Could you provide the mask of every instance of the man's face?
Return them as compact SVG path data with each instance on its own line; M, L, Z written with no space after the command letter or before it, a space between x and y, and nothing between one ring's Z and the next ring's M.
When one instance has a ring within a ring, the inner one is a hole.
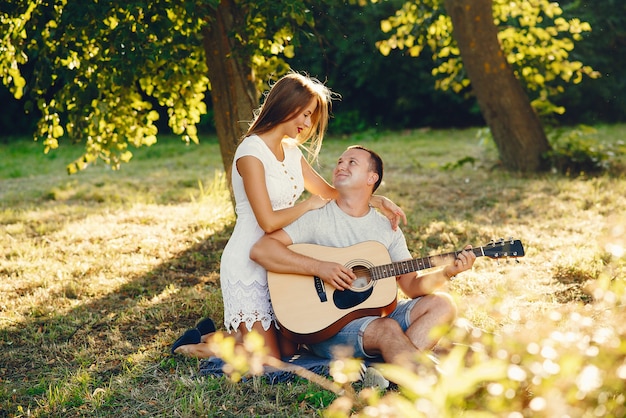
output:
M376 173L370 170L370 166L371 158L369 152L359 149L348 149L339 158L333 173L333 184L337 189L354 188L360 188L371 187L376 181L378 177Z

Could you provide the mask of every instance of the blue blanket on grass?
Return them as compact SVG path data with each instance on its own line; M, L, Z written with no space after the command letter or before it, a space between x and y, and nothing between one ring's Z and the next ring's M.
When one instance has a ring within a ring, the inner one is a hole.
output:
M281 359L287 363L302 367L312 372L322 376L329 376L329 365L331 360L323 358L307 353L300 353L290 357ZM213 376L218 377L224 375L223 368L224 362L221 358L214 357L200 361L199 374L206 376ZM297 376L296 372L285 370L278 370L272 369L266 371L262 376L266 379L268 384L283 383L293 381Z

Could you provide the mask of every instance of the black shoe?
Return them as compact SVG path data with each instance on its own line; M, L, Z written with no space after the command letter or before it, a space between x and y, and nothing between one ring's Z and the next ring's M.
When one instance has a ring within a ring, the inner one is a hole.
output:
M203 318L197 323L196 328L200 333L201 336L208 335L206 334L214 333L216 330L215 324L211 318Z
M171 353L174 354L176 349L181 346L191 344L197 344L201 342L201 338L200 331L194 328L195 329L190 329L185 332L181 337L176 340L171 349Z

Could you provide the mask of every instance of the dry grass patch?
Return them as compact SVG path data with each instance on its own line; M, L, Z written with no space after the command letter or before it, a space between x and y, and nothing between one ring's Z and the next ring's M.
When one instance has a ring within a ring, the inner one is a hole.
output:
M234 216L224 184L217 143L210 140L194 149L167 142L137 155L138 160L116 173L98 165L70 179L63 174L63 161L24 152L24 165L42 168L20 176L15 166L0 181L0 314L0 416L317 416L334 397L308 382L270 386L255 378L243 384L197 376L198 362L169 355L169 347L178 335L207 314L221 324L222 306L219 284L219 259L233 227ZM618 250L624 246L626 180L618 175L569 178L554 174L524 177L498 170L493 149L481 145L475 130L385 133L345 138L329 138L325 143L319 169L328 178L335 160L348 145L360 143L379 152L386 162L385 182L380 191L402 205L410 221L404 228L410 249L416 257L458 249L468 243L485 246L491 239L514 237L523 241L527 255L518 263L481 258L474 267L449 284L459 306L460 316L478 329L498 335L516 335L499 346L513 351L512 342L528 344L557 330L574 329L572 318L581 318L579 332L608 327L624 315L595 302L603 296L594 289L599 279L623 280L626 267Z

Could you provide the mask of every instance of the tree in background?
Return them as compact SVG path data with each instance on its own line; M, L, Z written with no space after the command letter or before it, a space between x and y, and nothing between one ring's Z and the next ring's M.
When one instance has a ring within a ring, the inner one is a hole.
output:
M471 87L498 148L503 165L508 168L525 172L537 171L543 167L543 156L550 148L539 115L564 112L564 108L554 105L550 98L564 90L561 82L579 83L584 76L597 77L598 73L578 61L570 61L569 54L584 32L591 30L590 25L577 19L564 20L560 6L545 0L522 1L498 0L422 0L405 3L395 15L381 22L384 32L394 32L386 39L376 44L383 55L395 48L405 49L413 56L419 56L425 47L430 47L433 59L440 65L432 71L438 78L438 87L461 92Z
M59 140L85 141L85 154L68 166L69 173L83 169L98 158L115 168L132 157L129 146L150 146L156 142L158 113L155 109L156 105L166 108L169 128L186 141L198 142L197 128L201 115L206 114L205 93L211 88L217 130L225 169L229 174L236 145L258 103L258 92L267 81L269 73L281 74L289 69L279 56L292 54L297 38L296 27L313 24L303 1L166 0L69 2L62 0L25 2L17 0L5 0L0 15L2 42L0 49L0 76L17 100L27 95L31 111L36 107L42 114L35 137L42 140L46 152L59 147ZM23 75L26 64L31 72Z
M558 3L569 16L577 16L583 20L589 22L593 30L584 34L584 39L576 45L571 55L595 68L602 76L596 80L586 78L575 88L568 88L556 97L562 103L568 103L566 113L559 116L558 120L567 123L575 123L581 120L589 124L620 122L626 120L626 77L624 77L626 65L626 2L619 0L592 1L588 0L562 0Z
M68 167L71 173L100 158L115 168L132 157L129 146L151 145L156 141L158 112L155 105L166 107L170 129L187 141L198 141L196 125L206 110L204 95L210 88L217 131L226 172L230 173L232 158L239 137L258 102L258 93L271 74L278 76L288 69L280 57L291 57L305 28L313 28L312 7L322 11L331 0L310 4L297 0L282 1L180 0L87 2L41 1L26 3L16 0L5 0L0 20L3 39L0 51L0 74L16 98L26 94L42 114L36 135L43 140L46 151L57 147L61 138L85 141L85 154ZM396 35L388 40L388 47L405 47L412 55L421 40L433 43L435 57L444 57L435 68L435 72L449 75L438 82L442 87L467 89L465 74L470 74L483 113L498 118L500 132L488 121L502 154L505 167L525 171L537 169L540 150L546 146L542 128L535 121L530 134L503 138L502 132L511 132L511 119L501 117L514 110L532 119L534 112L528 110L528 98L511 88L517 102L507 101L507 92L492 88L497 85L511 86L510 57L497 56L494 31L487 31L490 25L478 25L461 39L468 48L458 48L451 36L451 20L445 15L441 1L427 0L415 4L419 13L410 14L404 9L382 24L385 29L396 28ZM445 5L480 5L484 7L457 8L459 21L469 23L478 16L489 22L491 0L470 3L448 1ZM530 22L535 35L544 25L532 20L534 8L521 7L528 2L521 2L520 13L505 12L507 26L515 27ZM475 80L485 75L480 53L484 49L492 52L490 72L479 89ZM366 56L353 64L361 69L361 87L370 73ZM529 63L524 69L536 83L547 74L536 73ZM399 95L398 111L412 98ZM486 36L481 48L476 48L476 35ZM552 36L549 29L533 41ZM31 74L21 73L29 59ZM550 55L545 51L535 59L539 62ZM484 97L498 100L486 107ZM410 39L414 29L423 38ZM458 55L464 55L465 70ZM462 51L470 51L473 61ZM519 3L508 2L509 9ZM543 13L557 13L558 8ZM368 30L365 22L360 31ZM378 45L384 51L384 41Z
M385 129L398 130L430 127L439 128L483 126L484 120L473 98L468 98L450 91L435 90L432 74L434 63L429 59L410 59L405 52L397 49L385 56L379 53L374 44L384 36L378 23L402 6L402 0L392 0L379 3L369 3L364 7L335 0L310 7L316 23L310 36L302 39L294 57L287 60L293 68L306 70L312 75L325 80L332 89L343 96L333 104L333 118L328 128L331 134L350 134L371 129Z

